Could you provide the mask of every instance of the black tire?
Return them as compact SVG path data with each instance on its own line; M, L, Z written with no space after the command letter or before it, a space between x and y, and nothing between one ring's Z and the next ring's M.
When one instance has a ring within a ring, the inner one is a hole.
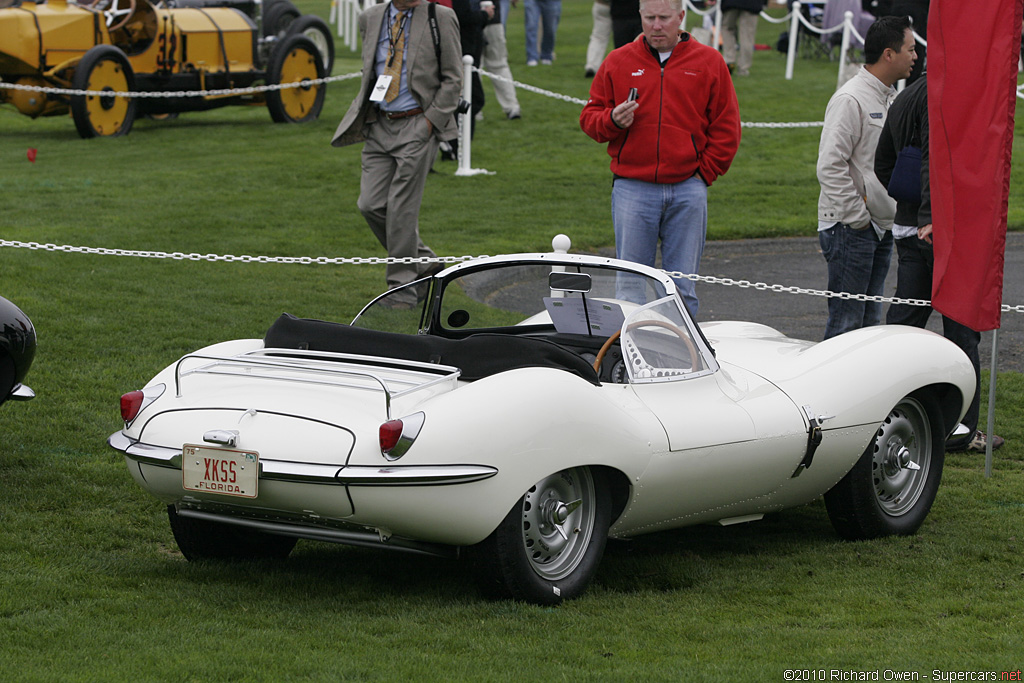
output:
M823 496L831 522L838 534L849 541L895 535L912 535L920 528L931 508L940 484L944 459L944 437L941 412L935 398L919 392L902 399L878 428L875 437L849 473Z
M129 132L136 116L137 102L136 98L118 98L100 95L74 95L70 98L72 116L78 132L82 138L122 136ZM75 68L71 83L72 89L115 92L131 92L135 90L134 74L126 56L121 50L109 45L99 45L90 49Z
M10 395L13 390L15 385L16 369L13 359L7 354L0 350L0 404L4 403Z
M303 35L295 34L284 38L275 48L270 60L267 73L267 83L271 85L324 78L324 67L320 53L311 41ZM296 123L317 120L323 105L327 85L322 84L267 91L266 97L268 109L273 120L279 123Z
M540 605L555 605L583 594L597 570L606 545L611 513L611 502L607 481L601 472L584 466L556 473L539 482L521 498L489 537L473 548L482 591L491 598L510 598ZM560 525L554 518L559 506L580 499L580 506L570 511ZM562 527L563 536L556 527Z
M215 560L248 560L285 559L296 545L297 539L290 537L266 533L244 527L179 516L174 506L170 505L167 509L171 529L179 548L188 561Z
M332 32L327 23L316 15L304 15L293 21L288 27L286 35L292 35L296 34L305 35L319 51L323 60L325 76L330 76L332 72L335 58L335 50Z
M275 36L281 39L285 36L291 24L301 16L301 11L289 0L274 0L265 5L263 12L263 37Z

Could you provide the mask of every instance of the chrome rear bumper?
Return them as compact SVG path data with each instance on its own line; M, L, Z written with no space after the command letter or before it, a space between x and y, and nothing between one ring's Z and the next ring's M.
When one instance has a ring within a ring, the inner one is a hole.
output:
M370 466L343 466L260 459L260 479L324 485L367 486L433 486L463 484L484 480L497 475L498 469L492 466L467 464L426 466L418 465L403 466L391 465L382 467ZM181 469L182 449L145 444L130 438L120 431L111 435L107 440L110 446L132 460L144 464L175 469Z

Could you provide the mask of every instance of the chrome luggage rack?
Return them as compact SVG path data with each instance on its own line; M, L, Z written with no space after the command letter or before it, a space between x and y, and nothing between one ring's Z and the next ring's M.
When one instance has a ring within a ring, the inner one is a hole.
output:
M396 398L434 386L449 383L454 387L461 373L460 369L452 366L391 358L332 352L274 348L263 348L232 356L218 356L202 354L187 354L175 364L175 391L178 398L182 397L182 381L186 376L199 374L218 375L341 387L362 390L383 391L388 418L391 418L391 403ZM188 361L208 361L196 367L183 369ZM374 366L382 372L372 372L365 366Z

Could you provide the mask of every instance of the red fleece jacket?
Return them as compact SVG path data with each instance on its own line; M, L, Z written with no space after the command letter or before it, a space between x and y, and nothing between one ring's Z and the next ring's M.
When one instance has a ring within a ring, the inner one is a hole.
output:
M612 172L618 176L650 182L668 184L686 180L698 172L709 186L728 169L738 149L740 138L740 119L736 95L727 66L717 51L701 44L684 32L670 58L662 65L643 37L610 53L604 61L592 83L589 100L581 112L580 123L582 130L598 142L607 142ZM638 103L633 124L627 129L620 128L612 121L611 112L615 106L625 101L632 86L638 89Z

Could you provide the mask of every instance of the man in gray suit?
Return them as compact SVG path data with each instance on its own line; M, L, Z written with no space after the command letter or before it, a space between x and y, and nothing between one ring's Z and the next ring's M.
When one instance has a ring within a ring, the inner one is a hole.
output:
M428 6L420 0L393 0L386 4L373 5L359 16L363 66L360 91L340 123L331 144L338 147L363 141L361 186L357 206L390 257L434 257L435 253L420 240L418 218L427 175L436 157L440 141L454 138L458 131L454 115L461 94L463 69L459 27L454 11L441 5ZM390 290L413 281L422 275L438 269L427 264L395 264L387 266L386 277ZM412 308L416 303L416 292L411 288L386 299L393 307ZM431 15L435 14L437 42L431 34Z

